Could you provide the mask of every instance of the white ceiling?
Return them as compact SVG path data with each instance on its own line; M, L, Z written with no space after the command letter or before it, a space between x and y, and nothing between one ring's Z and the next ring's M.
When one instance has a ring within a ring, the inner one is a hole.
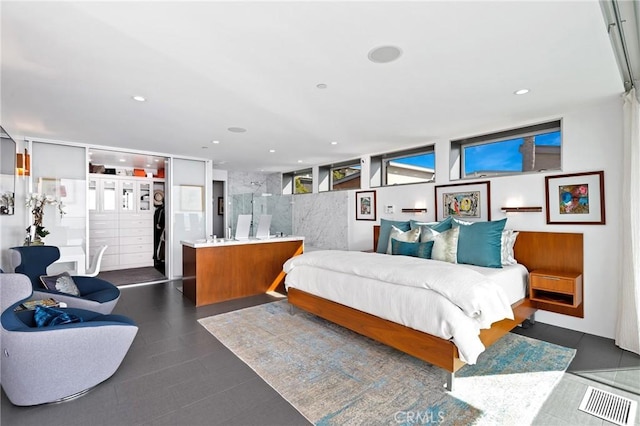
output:
M468 136L474 132L561 114L571 108L619 95L624 90L598 1L495 1L279 2L1 2L1 125L11 134L213 159L216 169L286 171L425 144L443 138ZM373 47L395 45L404 52L396 62L373 64L366 56ZM246 127L245 133L229 133L228 127ZM514 96L514 90L530 88L528 95ZM146 96L147 102L133 102L132 95Z

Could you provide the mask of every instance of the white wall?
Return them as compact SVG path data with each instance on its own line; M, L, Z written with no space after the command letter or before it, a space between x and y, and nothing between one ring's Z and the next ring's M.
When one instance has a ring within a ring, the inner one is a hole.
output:
M538 321L610 338L614 336L617 301L620 282L619 264L620 254L620 209L625 207L620 192L622 180L622 100L617 98L563 113L563 170L549 175L604 170L605 186L606 225L546 225L544 174L532 174L494 178L490 179L491 183L491 214L492 220L508 217L507 227L522 230L554 232L576 232L584 234L584 319L540 311L537 315ZM422 184L394 187L376 188L378 217L402 220L413 219L424 220L435 220L434 203L434 185L449 184L449 140L469 135L447 135L436 141L436 184ZM352 213L355 208L355 191L349 191L349 249L354 250L372 249L372 222L356 221ZM543 213L511 213L507 216L500 211L501 206L543 206ZM516 127L561 117L536 117L529 122L506 122L502 128ZM401 208L425 206L429 209L426 214L400 214ZM393 204L397 213L390 215L384 213L384 205ZM478 129L477 134L487 133L499 129Z

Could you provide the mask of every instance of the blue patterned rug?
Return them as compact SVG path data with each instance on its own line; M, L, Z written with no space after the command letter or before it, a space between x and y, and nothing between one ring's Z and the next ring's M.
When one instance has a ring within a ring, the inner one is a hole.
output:
M457 372L454 392L447 392L443 387L445 378L443 370L329 322L295 309L295 315L290 314L288 301L280 301L198 320L201 324L256 372L311 422L318 425L373 424L450 424L523 425L530 424L574 357L575 350L509 333L483 353L476 365L464 367Z

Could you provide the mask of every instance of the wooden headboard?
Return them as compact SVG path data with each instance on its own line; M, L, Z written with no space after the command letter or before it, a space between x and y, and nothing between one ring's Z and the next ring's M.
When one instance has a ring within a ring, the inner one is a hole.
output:
M582 285L584 285L584 264L583 233L575 233L539 232L531 231L520 231L514 247L514 255L518 262L523 265L530 271L544 269L558 272L579 273L583 275ZM576 308L568 308L538 304L540 309L550 310L556 312L575 316L583 317L583 304ZM373 225L374 251L376 251L380 230L380 225Z
M562 233L548 232L520 231L514 247L515 258L529 270L542 269L548 269L560 272L583 272L583 233ZM376 251L380 230L380 225L373 225L373 251Z

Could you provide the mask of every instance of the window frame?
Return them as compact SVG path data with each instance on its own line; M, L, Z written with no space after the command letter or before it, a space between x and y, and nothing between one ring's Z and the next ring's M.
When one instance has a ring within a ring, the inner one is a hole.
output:
M313 193L313 168L306 168L304 169L297 170L282 174L282 195L300 195L309 194ZM311 181L310 184L310 188L309 192L296 192L296 187L295 183L297 177L309 177Z
M541 173L552 171L562 171L563 132L562 127L562 119L558 119L532 125L521 127L450 141L450 180L462 180L484 178L493 178L505 176L510 176L526 174ZM534 170L511 171L501 172L490 172L478 174L467 175L465 171L466 157L465 148L492 144L533 136L542 135L554 132L559 132L560 139L559 152L559 168L541 168Z
M359 158L355 159L321 166L319 166L318 192L342 191L347 190L362 189L362 166L363 160ZM335 182L333 175L333 171L346 168L356 168L360 170L359 184L357 187L339 188L334 188Z
M436 154L435 143L431 144L404 150L389 152L377 155L371 156L370 184L370 188L409 185L431 183L435 183L436 177ZM433 175L429 180L403 183L388 183L389 179L388 174L389 164L396 160L411 157L417 157L423 155L433 155L434 162ZM374 176L378 171L380 172L379 183L374 181Z

